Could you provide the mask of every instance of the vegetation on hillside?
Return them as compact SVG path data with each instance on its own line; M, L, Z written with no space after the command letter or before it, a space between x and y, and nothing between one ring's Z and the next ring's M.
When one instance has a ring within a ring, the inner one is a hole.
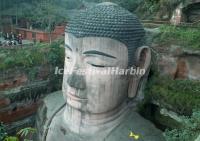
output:
M1 15L9 15L16 18L14 19L17 21L13 21L16 26L18 25L17 19L26 19L26 28L34 28L44 30L50 32L54 30L55 25L60 24L67 21L68 17L67 7L68 9L70 5L73 7L75 6L73 4L77 5L78 4L70 1L72 0L69 0L65 2L61 1L45 0L35 0L37 1L32 0L28 1L20 0L13 0L15 1L7 0L9 1L2 0L0 9Z
M187 2L187 0L34 0L28 0L30 1L22 0L2 0L2 2L0 10L11 13L13 13L14 12L16 16L21 17L25 17L31 20L29 21L38 21L40 25L42 23L44 23L40 21L44 21L47 23L51 25L55 23L57 23L61 21L66 21L69 17L71 12L70 12L66 10L77 9L75 10L80 9L87 5L91 3L109 2L117 3L118 4L132 12L136 12L138 16L143 19L154 19L152 18L163 19L163 16L165 20L170 19L171 16L174 9L182 2ZM9 9L13 9L10 12L9 11Z
M171 110L177 113L185 115L191 115L191 114L194 109L200 109L200 81L196 80L174 80L170 78L163 76L153 76L147 85L146 92L146 96L150 98L152 101L156 101L159 102L160 106Z
M35 66L43 65L47 64L55 66L56 65L62 65L64 62L64 48L59 45L61 45L63 41L55 41L50 45L45 43L41 43L37 44L32 47L28 47L12 49L1 49L0 52L0 70L5 70L10 68L19 67L29 68Z
M200 134L200 111L198 110L194 110L192 115L191 117L187 116L182 116L181 118L183 121L183 126L180 128L175 129L171 130L166 130L164 134L166 139L166 141L194 141Z
M164 25L160 27L160 34L157 36L156 36L154 41L157 43L164 45L167 44L167 45L172 44L180 45L181 46L189 49L200 49L200 45L199 41L200 37L200 27L199 29L197 28L184 27L180 27L168 25Z
M36 135L36 131L37 132L35 128L30 127L24 128L18 131L15 136L9 136L6 131L5 125L2 123L0 123L0 141L33 141L33 137L35 133Z
M139 5L137 9L136 10L137 14L143 19L155 19L155 18L160 20L169 20L172 15L172 14L174 10L182 1L184 3L188 0L141 0L143 4Z
M0 124L0 141L2 141L7 135L6 131L5 126L1 121Z
M146 98L145 105L148 105L148 103L156 103L160 105L155 106L155 113L149 113L150 115L145 111L143 106L143 112L142 114L146 116L162 129L165 130L164 134L167 141L194 141L200 133L200 80L175 80L166 76L161 76L154 70L151 74L145 90L145 96ZM180 115L181 122L175 120L168 116L160 115L160 109L163 108L172 111Z

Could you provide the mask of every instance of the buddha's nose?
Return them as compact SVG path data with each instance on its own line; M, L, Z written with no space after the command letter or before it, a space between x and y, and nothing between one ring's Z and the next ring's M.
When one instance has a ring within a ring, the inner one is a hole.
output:
M85 76L83 75L79 75L75 73L77 72L73 72L70 76L69 74L67 81L68 85L74 88L79 89L85 89L86 87Z
M75 63L74 63L72 72L68 77L67 81L68 85L74 88L79 89L85 89L86 87L85 75L79 74L78 75L78 71L82 71L80 70L83 69L82 64L82 60L77 54L76 58Z

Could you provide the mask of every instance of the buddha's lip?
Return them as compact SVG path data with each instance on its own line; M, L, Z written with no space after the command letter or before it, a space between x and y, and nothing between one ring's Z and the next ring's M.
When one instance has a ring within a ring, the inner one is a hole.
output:
M70 99L77 101L87 101L89 99L85 98L82 98L78 97L70 92L68 92L67 95Z

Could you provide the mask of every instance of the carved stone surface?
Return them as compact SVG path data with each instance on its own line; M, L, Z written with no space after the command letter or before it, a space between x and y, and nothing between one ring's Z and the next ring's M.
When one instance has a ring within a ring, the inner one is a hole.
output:
M126 45L128 49L128 54L129 60L134 60L133 59L134 57L134 53L137 47L140 47L143 41L142 39L143 39L145 33L143 28L137 17L133 14L121 7L115 4L106 2L108 3L97 4L99 5L93 7L89 9L84 10L79 13L73 18L71 20L68 27L67 27L65 32L70 33L79 38L84 37L105 37L114 39L120 41ZM134 63L131 61L129 61L129 65L130 63Z
M59 92L52 93L47 96L43 101L44 101L43 105L40 109L37 115L37 128L39 132L39 137L36 141L42 141L42 139L46 133L45 132L47 128L50 128L48 132L52 132L51 139L53 141L57 140L61 141L115 141L133 141L135 140L129 137L130 131L134 132L136 134L140 135L140 137L137 141L161 141L165 140L163 139L161 131L157 129L156 128L153 124L142 117L132 109L128 115L126 115L126 116L118 127L111 131L111 133L107 132L107 134L104 140L103 136L96 135L93 137L89 137L81 136L77 134L72 132L67 128L65 127L63 120L62 111L59 110L60 108L64 103L63 97L61 91L57 91ZM51 126L49 127L47 126L52 119L52 123L53 122ZM105 130L110 129L112 129L109 127L105 127ZM55 114L56 113L57 113L55 117L56 118L52 118ZM53 124L57 125L55 125L52 127Z
M141 42L144 37L144 31L138 19L131 13L115 4L109 3L103 3L81 12L70 22L65 34L65 61L62 92L66 103L65 107L61 105L49 119L44 129L43 138L39 140L48 141L53 141L57 140L62 141L119 141L130 141L129 134L132 131L142 135L141 136L140 140L153 141L163 141L162 132L157 129L149 122L144 119L135 112L137 103L142 97L137 95L141 93L140 88L143 88L143 85L147 77L151 60L151 52L148 46L142 46ZM136 69L136 68L145 70L143 74L131 74L132 69ZM126 72L126 74L120 74L119 71ZM113 68L115 73L110 73ZM47 114L49 108L47 106Z

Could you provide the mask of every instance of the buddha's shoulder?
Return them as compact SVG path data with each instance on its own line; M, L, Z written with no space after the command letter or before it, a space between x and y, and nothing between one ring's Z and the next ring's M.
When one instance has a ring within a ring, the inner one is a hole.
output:
M39 133L38 137L40 141L46 134L45 132L48 131L48 133L52 133L53 137L58 138L65 138L64 140L77 141L91 141L95 140L96 141L99 139L101 141L103 138L103 141L135 141L137 137L138 136L140 137L136 140L139 141L164 141L164 139L162 135L162 132L155 127L151 122L145 119L136 112L134 110L130 110L130 111L121 123L115 128L105 137L98 137L93 136L92 138L87 138L79 137L78 135L71 132L66 129L62 128L62 118L61 114L63 110L63 106L65 103L63 96L61 91L58 91L47 96L43 101L43 106L41 106L37 114L37 130L38 128L40 135ZM60 132L55 132L55 131L59 131ZM66 131L67 135L65 133ZM130 135L131 132L131 137Z
M154 126L151 122L145 119L136 112L133 109L125 118L122 123L113 130L109 134L106 138L106 141L136 141L134 140L141 141L165 141L161 131Z
M62 91L58 91L53 93L52 93L48 95L43 99L42 103L37 112L36 117L36 127L38 131L38 135L37 140L41 140L43 137L46 131L47 131L48 125L52 118L62 107L65 103L62 93Z
M52 122L51 125L50 130L51 128L57 131L56 136L54 131L53 133L52 131L52 137L50 138L54 138L54 137L69 141L95 141L143 141L164 141L164 138L161 131L154 126L151 122L145 119L136 112L134 110L127 114L127 115L121 123L109 133L108 132L107 136L102 136L101 133L97 133L97 134L91 137L86 137L80 136L72 132L68 129L64 127L63 126L61 121L63 120L61 114L63 110L63 109L57 113Z

